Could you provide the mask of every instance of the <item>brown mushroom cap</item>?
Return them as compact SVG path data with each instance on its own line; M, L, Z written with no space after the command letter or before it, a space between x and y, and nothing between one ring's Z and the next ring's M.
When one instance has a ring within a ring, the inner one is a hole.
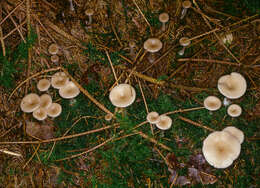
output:
M105 115L105 119L106 121L110 121L112 118L113 117L111 113L110 115L109 113Z
M78 94L79 96L80 91L78 87L71 81L69 81L65 86L59 89L59 95L63 98L68 99L75 98Z
M191 3L189 0L185 0L185 2L184 0L182 4L183 8L190 8L192 4Z
M50 45L48 49L48 52L52 55L56 55L59 51L59 46L56 44L54 43Z
M160 115L162 116L159 116L159 120L157 124L156 122L157 129L158 128L162 130L166 130L170 129L170 128L172 124L172 119L168 116L164 115Z
M169 14L167 13L161 13L159 16L159 21L163 23L165 23L169 21Z
M147 50L147 51L152 53L157 52L162 48L162 43L159 39L155 38L151 38L147 39L144 43L144 49Z
M109 98L111 102L114 106L123 108L128 106L132 104L134 101L136 97L136 93L134 88L131 85L127 84L120 84L116 86L110 91Z
M22 111L25 112L30 113L37 109L40 105L40 98L37 94L33 93L31 93L27 95L22 99L20 106Z
M94 10L92 9L87 9L86 8L85 13L87 16L92 16L94 14Z
M152 112L148 113L146 118L149 123L154 124L158 123L160 119L159 118L159 114L156 112Z
M59 89L65 86L69 81L69 79L64 72L58 72L54 74L51 79L51 84L54 88Z
M37 89L40 91L47 91L49 88L51 84L49 80L47 79L43 79L39 80L39 82L37 84Z
M238 139L240 144L242 144L244 140L244 133L239 129L233 126L229 126L225 128L224 127L223 131L226 131Z
M208 96L204 101L204 107L209 110L212 111L218 110L221 106L222 103L221 102L219 98L214 96Z
M190 42L189 38L185 37L182 37L179 41L180 45L184 47L185 47L191 44L191 40Z
M39 108L34 111L33 112L33 117L38 120L41 121L47 118L47 109L43 108L39 107L41 108Z
M237 117L241 115L242 113L242 109L239 105L235 104L233 104L229 106L227 110L228 115L230 115L232 117Z
M52 103L48 109L47 110L47 114L49 117L53 117L54 118L60 115L62 111L62 108L60 104L56 103Z
M229 75L225 75L221 77L220 78L218 81L218 89L220 92L220 93L226 97L231 99L235 99L239 98L245 94L247 88L247 84L245 79L241 74L236 72L233 72Z
M59 62L59 56L57 55L52 55L51 58L51 62L55 63Z
M40 107L46 109L52 104L52 100L51 96L47 94L44 94L40 96Z

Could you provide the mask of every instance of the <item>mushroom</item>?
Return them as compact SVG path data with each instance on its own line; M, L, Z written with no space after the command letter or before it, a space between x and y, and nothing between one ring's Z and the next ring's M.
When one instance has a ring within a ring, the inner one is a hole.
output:
M149 123L154 124L158 123L159 121L159 114L156 112L151 112L149 113L148 113L146 118Z
M223 104L225 107L231 104L231 100L229 100L229 99L225 97L223 100Z
M39 108L34 111L33 112L33 117L38 120L41 121L47 118L47 109L43 108L39 107L41 108Z
M59 94L62 98L69 99L75 98L78 94L79 96L80 91L78 87L71 81L70 80L67 84L59 89Z
M37 89L40 91L47 91L49 88L51 84L49 80L47 79L43 79L39 80L39 82L37 84Z
M59 61L59 56L57 55L52 55L51 58L51 62L56 63L60 62Z
M30 113L37 109L40 105L40 98L37 94L33 93L31 93L27 95L22 99L20 106L22 111L28 113Z
M179 19L183 19L185 16L187 12L188 8L190 8L192 4L191 3L189 0L184 0L186 1L183 1L182 5L183 9L181 14L181 18Z
M221 106L221 102L219 98L215 96L208 96L204 101L204 106L207 110L211 111L215 111L219 109Z
M229 133L238 139L240 144L242 144L244 140L244 133L239 129L233 126L229 126L223 129L223 131L225 131Z
M183 54L184 56L185 49L187 45L188 47L191 43L192 42L188 39L190 38L184 37L182 37L179 41L180 44L183 48L177 53L182 56Z
M51 79L51 84L54 88L59 89L64 86L69 82L69 79L64 72L58 72L54 74Z
M136 47L136 43L134 41L130 41L129 43L130 51L130 55L132 59L133 60L134 60L136 55L135 54L134 48Z
M52 103L48 108L47 111L47 115L50 117L54 118L60 115L62 111L62 108L60 104L56 103Z
M105 116L105 120L108 121L110 121L112 118L112 114L106 114Z
M169 17L168 13L161 13L159 16L159 20L162 24L162 29L160 30L165 31L166 27L166 23L169 21Z
M209 134L207 138L203 141L203 146L202 148L203 154L208 163L216 168L226 168L232 164L235 159L239 156L241 148L241 146L237 138L233 136L229 133L225 131L216 131L210 134Z
M229 75L225 75L221 77L220 78L218 81L218 90L219 90L221 94L230 99L236 99L242 97L245 93L247 88L247 84L245 79L241 74L236 72L233 72Z
M71 11L75 11L75 9L73 5L73 0L69 0L70 5L70 9Z
M162 47L162 42L157 38L151 38L147 39L144 43L144 49L151 53L149 57L149 60L151 63L154 62L155 58L155 52L158 52Z
M47 94L44 94L40 96L40 108L42 108L46 109L52 104L52 100L51 96Z
M229 33L225 34L221 37L222 41L225 45L230 45L231 44L233 40L233 36L232 33Z
M128 106L132 104L134 101L136 97L136 93L134 88L131 85L127 84L120 84L116 86L110 91L109 98L112 104L117 107L123 108Z
M85 13L88 17L89 19L88 23L86 20L87 25L90 25L92 22L92 15L94 14L94 10L92 9L87 9L86 11L85 9Z
M228 115L232 117L237 117L241 115L242 113L242 109L239 105L235 104L233 104L229 106L227 110Z
M52 55L56 55L59 51L59 46L56 44L55 43L51 44L48 48L48 52Z
M159 120L156 124L156 127L162 130L166 130L170 129L170 128L172 124L172 119L168 116L164 115L160 115L162 116L159 116Z

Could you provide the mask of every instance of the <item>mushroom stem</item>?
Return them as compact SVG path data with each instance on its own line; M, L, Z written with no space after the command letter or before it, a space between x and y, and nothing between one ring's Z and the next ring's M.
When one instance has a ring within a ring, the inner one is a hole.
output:
M166 23L164 21L162 24L162 29L160 29L164 32L166 29Z
M185 49L185 47L184 47L177 53L181 56L184 55Z
M92 24L92 16L90 15L88 15L89 19L88 23L89 25Z
M179 19L183 19L184 18L186 14L188 9L187 8L183 8L181 15L181 18Z
M151 52L148 58L149 62L152 63L155 61L156 57L155 53L153 53Z
M72 0L69 0L70 5L70 9L71 11L75 11L75 8L74 8Z

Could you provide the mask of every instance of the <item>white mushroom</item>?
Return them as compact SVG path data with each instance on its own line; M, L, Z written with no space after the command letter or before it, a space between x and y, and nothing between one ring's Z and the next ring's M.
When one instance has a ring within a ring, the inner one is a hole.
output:
M154 62L155 58L155 53L159 51L162 47L162 42L157 38L151 38L147 39L144 43L144 49L148 51L149 52L150 52L149 60L151 63Z
M40 105L40 98L37 94L33 93L31 93L27 95L22 99L20 106L22 111L25 112L30 113L37 109Z
M204 101L204 106L207 110L211 111L215 111L219 109L221 106L221 102L219 98L215 96L208 96Z
M47 111L47 115L50 117L54 118L60 115L62 111L62 108L60 104L56 103L52 103L48 108Z
M69 81L69 79L64 72L58 72L54 74L51 79L51 84L54 88L59 89L62 87L64 87Z
M242 113L242 109L239 105L235 104L233 104L229 106L227 110L228 115L232 117L237 117L241 115Z
M160 119L159 118L159 114L156 112L152 112L148 113L146 118L149 123L154 124L158 123Z
M183 56L186 48L186 47L190 45L191 44L191 40L190 42L189 38L185 37L182 37L179 41L180 44L183 48L177 53L182 56L182 54Z
M166 130L170 129L172 124L172 119L168 116L164 115L160 115L162 116L159 116L159 120L156 124L156 127L162 130Z
M229 133L238 139L240 144L242 144L244 140L244 133L239 129L233 126L229 126L223 129L223 131L225 131Z
M47 91L49 88L51 84L49 80L47 79L41 79L37 84L37 89L40 91Z
M123 108L128 106L132 104L134 101L136 97L136 93L134 88L131 85L127 84L120 84L116 86L110 91L109 98L111 102L114 106Z
M78 87L71 81L69 81L66 85L59 89L59 94L62 98L69 99L75 98L75 97L79 95L80 91Z
M39 107L41 108L39 108L34 111L33 112L33 117L38 120L41 121L47 118L47 109L43 108Z

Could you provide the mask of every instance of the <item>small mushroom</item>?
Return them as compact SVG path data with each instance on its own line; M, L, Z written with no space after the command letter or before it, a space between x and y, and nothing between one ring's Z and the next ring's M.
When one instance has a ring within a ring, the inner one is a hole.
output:
M59 56L57 55L52 55L51 58L51 62L56 63L60 62L59 61Z
M73 0L69 0L70 5L70 9L71 11L75 11L74 5L73 4Z
M150 52L149 60L151 63L154 62L155 58L155 53L159 51L162 47L162 42L157 38L151 38L147 39L144 43L144 49L148 51L149 52Z
M106 114L105 117L106 122L107 121L111 121L112 117L113 117L112 114Z
M191 40L190 42L189 38L185 37L182 37L179 41L180 44L183 48L177 53L182 56L183 54L184 56L185 48L191 44Z
M43 108L39 107L41 108L39 108L34 111L33 112L33 117L38 120L41 121L47 118L47 109Z
M47 111L47 115L50 117L54 118L60 115L62 111L62 108L60 104L56 103L52 103L48 108Z
M40 91L47 91L49 88L51 84L49 80L47 79L43 79L39 80L39 82L37 84L37 89Z
M235 104L233 104L229 106L227 110L228 115L232 117L237 117L241 115L242 113L242 109L239 105Z
M58 72L54 74L51 79L51 84L53 88L60 89L60 88L65 86L69 81L69 79L64 72Z
M31 93L27 95L22 99L20 106L22 111L28 113L30 113L37 109L40 105L40 98L37 94L33 93Z
M154 124L158 123L160 119L159 118L159 114L156 112L152 112L148 113L146 118L149 123Z
M232 33L229 33L225 34L221 37L222 41L225 45L230 45L231 44L233 40L233 36Z
M51 96L47 94L44 94L40 96L40 108L42 108L46 109L52 104L52 100Z
M181 18L179 19L183 19L185 16L187 12L188 8L190 8L192 4L189 0L184 0L186 1L183 1L182 5L183 9L181 14Z
M215 111L219 109L221 106L221 102L219 98L215 96L208 96L204 101L204 106L207 110L211 111Z
M62 98L69 99L75 98L78 94L79 96L80 91L78 87L71 81L70 80L67 84L59 89L59 94Z
M92 15L94 14L94 10L92 9L89 9L85 10L85 12L86 16L87 15L89 19L88 22L86 20L87 25L91 25L92 23Z
M247 88L247 84L245 79L241 74L236 72L233 72L229 75L225 75L221 77L220 78L218 81L218 90L219 90L221 94L230 99L236 99L242 97L245 93Z
M208 163L216 168L226 168L230 166L233 162L234 160L238 158L239 154L240 154L241 146L237 138L233 136L229 133L225 131L216 131L210 134L209 134L207 138L203 141L203 146L202 148L203 154L205 158Z
M56 55L59 51L59 46L56 44L55 43L51 44L48 48L48 50L49 54L54 55Z
M165 31L166 29L166 24L169 20L169 16L168 13L161 13L159 16L159 20L162 24L162 29L160 30Z
M117 107L123 108L128 106L132 104L134 101L136 97L136 93L134 88L131 85L127 84L120 84L116 86L110 91L109 98L112 104Z
M224 127L223 131L226 131L238 139L240 144L242 144L244 140L244 133L239 129L233 126L229 126L225 128Z
M156 124L156 127L162 130L166 130L170 129L170 128L172 124L172 119L168 116L164 115L160 115L162 116L159 116L159 120Z

